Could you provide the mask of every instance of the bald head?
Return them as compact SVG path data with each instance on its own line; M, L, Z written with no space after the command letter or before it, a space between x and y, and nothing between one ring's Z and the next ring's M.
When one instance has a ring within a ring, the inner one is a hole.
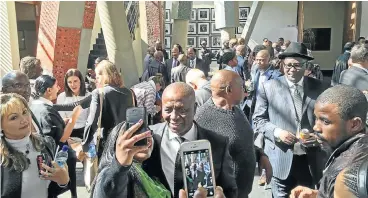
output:
M27 76L27 75L22 72L18 71L11 71L4 75L4 77L2 79L2 92L7 93L16 93L22 96L23 96L28 102L31 94L31 91L30 82Z
M237 82L241 82L241 79L239 75L235 72L227 70L219 70L221 71L217 71L213 76L211 80L211 88L213 92L219 91L219 88L222 89L226 88L227 86L231 86L232 83Z
M178 83L173 83L166 87L163 93L162 99L164 100L168 98L179 98L184 99L191 101L192 99L194 104L195 95L194 91L190 86L185 83L181 82L176 82Z
M255 61L257 64L259 68L259 69L264 70L266 70L269 66L270 54L268 50L262 50L258 52L256 56Z
M227 101L227 105L228 104L232 106L239 104L243 98L243 94L242 80L241 78L236 72L227 70L220 70L214 74L211 80L211 84L212 96L216 101L218 99Z

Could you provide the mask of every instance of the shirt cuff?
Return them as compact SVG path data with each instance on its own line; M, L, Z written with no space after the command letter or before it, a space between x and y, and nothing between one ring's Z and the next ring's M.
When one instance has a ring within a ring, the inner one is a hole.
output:
M279 128L275 128L274 132L274 136L277 141L281 140L280 139L280 136L282 131L283 130Z

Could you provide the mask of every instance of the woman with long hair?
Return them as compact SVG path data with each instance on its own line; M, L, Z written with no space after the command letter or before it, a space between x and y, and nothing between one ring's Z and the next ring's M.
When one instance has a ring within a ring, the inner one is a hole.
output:
M62 93L61 92L57 98L57 104L66 104L70 103L77 102L84 99L90 95L91 94L86 91L86 86L84 80L84 79L80 71L76 69L70 69L65 73L64 84L65 89ZM81 139L83 138L83 136L85 124L87 120L89 112L89 108L87 108L82 110L81 114L78 119L70 136L73 137L77 137ZM60 115L65 118L70 118L72 111L59 111Z
M92 100L90 106L90 112L87 121L84 134L83 149L86 153L88 151L90 143L92 142L94 135L98 128L98 120L101 110L101 128L103 128L101 141L97 149L98 159L102 155L103 147L111 129L119 123L126 120L126 111L129 107L133 107L135 103L134 95L132 91L124 86L121 76L116 66L111 61L103 60L96 66L96 83L97 89L92 92ZM100 107L100 103L102 100L102 110Z
M57 99L57 95L59 88L57 81L54 77L47 75L42 75L36 79L35 84L35 95L34 99L31 104L30 108L34 114L40 125L42 129L44 135L51 136L55 141L57 145L61 148L65 145L69 145L67 141L69 139L78 118L81 112L81 107L79 106L75 107L73 111L70 119L64 120L58 112L58 111L54 109L52 101ZM71 192L73 198L77 197L76 182L76 165L77 159L74 150L69 149L67 162L70 179L69 188Z
M25 99L17 94L12 93L8 94L1 94L1 108L0 156L1 162L0 179L1 197L6 198L39 198L56 197L55 192L51 186L57 184L62 187L66 186L69 182L69 178L66 165L62 168L58 166L55 162L50 163L53 159L56 147L53 139L47 136L43 136L35 133L31 133L31 126L32 120L29 107ZM42 164L44 170L40 170L38 161L40 156L43 156L45 164Z

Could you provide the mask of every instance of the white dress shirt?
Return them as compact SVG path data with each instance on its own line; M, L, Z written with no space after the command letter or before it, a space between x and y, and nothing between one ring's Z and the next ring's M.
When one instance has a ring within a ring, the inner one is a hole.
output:
M292 96L293 98L293 94L295 90L295 83L294 83L290 81L285 77L286 81L287 81L290 93ZM300 81L297 83L300 87L298 91L300 92L302 99L304 95L303 85L304 77L302 77ZM274 136L277 138L281 137L280 136L280 134L283 129L277 128L274 131Z
M161 159L162 169L164 173L170 187L172 194L174 194L174 179L175 165L177 153L178 153L180 148L180 144L176 139L176 137L180 137L178 135L170 131L169 126L167 126L165 130L164 134L162 138L160 155ZM193 141L197 140L197 129L194 123L193 122L192 128L183 136L181 137L185 138L185 141Z

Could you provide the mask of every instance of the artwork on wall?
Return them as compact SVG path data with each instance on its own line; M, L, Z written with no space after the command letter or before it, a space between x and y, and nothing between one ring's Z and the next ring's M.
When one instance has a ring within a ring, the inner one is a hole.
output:
M198 23L198 34L209 34L209 30L210 26L209 28L209 23Z
M216 55L217 55L217 54L220 49L221 48L211 48L212 53ZM217 60L215 56L212 60Z
M166 49L170 49L171 47L171 37L166 36L164 39L164 44Z
M192 9L191 12L191 20L193 21L197 20L197 9Z
M170 35L171 33L171 24L166 23L165 26L165 33L166 35Z
M171 22L170 9L166 9L165 12L165 22Z
M209 37L207 36L199 36L198 39L198 46L199 44L199 47L204 40L207 44L208 47L209 43Z
M209 21L210 19L210 9L208 8L202 8L198 9L198 20L201 21Z
M211 20L214 21L215 21L215 9L213 8L211 8Z
M214 48L221 48L221 36L220 35L218 36L212 36L212 38L211 45L212 43L211 47Z
M220 33L220 30L215 28L217 27L216 26L214 22L212 22L211 25L211 33L214 34Z
M187 40L187 47L196 47L196 37L189 37L188 35Z
M250 8L248 7L239 7L239 20L243 21L246 20L247 20Z
M241 22L240 21L239 26L237 29L236 34L242 34L244 27L246 23L247 22Z
M196 23L188 23L188 34L197 34L197 27Z

